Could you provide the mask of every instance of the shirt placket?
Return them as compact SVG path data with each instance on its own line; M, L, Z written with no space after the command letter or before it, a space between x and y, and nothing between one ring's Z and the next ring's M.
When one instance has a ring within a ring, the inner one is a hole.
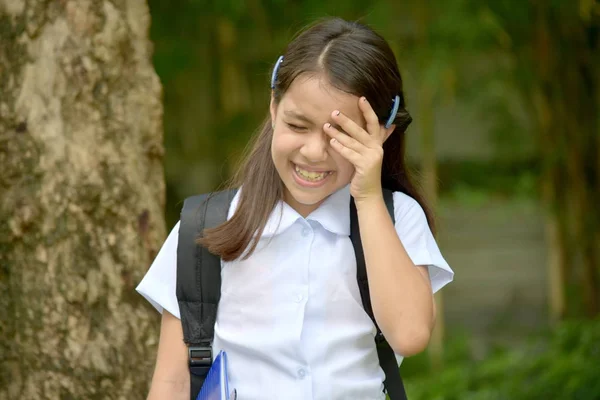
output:
M299 265L302 271L300 284L294 300L298 303L299 310L304 316L300 328L300 337L303 337L305 327L307 303L311 299L309 298L310 280L310 269L314 243L315 237L315 231L308 221L304 220L302 224L300 232L300 241L304 250L304 255L302 258L302 265ZM306 351L303 340L301 347L302 356L299 360L296 370L295 377L298 389L298 399L313 399L312 386L312 377L310 365L306 362L307 358L305 352Z

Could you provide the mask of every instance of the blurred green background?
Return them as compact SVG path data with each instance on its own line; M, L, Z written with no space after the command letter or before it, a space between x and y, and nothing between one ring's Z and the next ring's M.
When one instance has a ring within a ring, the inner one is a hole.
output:
M600 205L600 4L593 0L486 0L406 1L228 0L150 0L155 66L164 86L167 205L167 226L174 226L184 197L213 190L229 177L248 139L268 112L270 69L296 31L320 17L336 16L368 23L390 41L403 74L409 111L415 120L409 129L408 157L436 211L439 224L438 239L445 257L456 272L456 280L439 296L440 327L428 353L406 360L401 369L411 399L600 399L600 324L599 319Z

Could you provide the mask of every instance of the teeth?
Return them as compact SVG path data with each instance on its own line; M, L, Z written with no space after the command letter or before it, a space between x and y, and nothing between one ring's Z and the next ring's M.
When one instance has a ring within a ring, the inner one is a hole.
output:
M324 179L328 174L329 176L329 172L317 172L307 171L302 169L295 165L295 169L298 174L307 180L312 181L318 181Z

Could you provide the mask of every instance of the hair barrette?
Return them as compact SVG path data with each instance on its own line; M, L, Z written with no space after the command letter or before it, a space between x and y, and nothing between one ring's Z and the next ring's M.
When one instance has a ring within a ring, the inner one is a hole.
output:
M397 94L393 100L393 107L390 115L385 125L386 129L390 128L396 118L400 103L400 99L398 95Z
M277 78L279 68L284 58L283 56L280 56L277 61L275 65L272 73L271 82L271 89L275 89L275 86Z

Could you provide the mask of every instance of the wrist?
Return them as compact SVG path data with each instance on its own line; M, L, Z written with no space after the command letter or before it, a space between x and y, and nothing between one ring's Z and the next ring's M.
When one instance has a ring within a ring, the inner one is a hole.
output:
M354 199L358 213L362 210L370 209L374 209L378 208L382 206L385 207L385 205L383 197L383 193L380 191L379 193L375 193L370 195Z

